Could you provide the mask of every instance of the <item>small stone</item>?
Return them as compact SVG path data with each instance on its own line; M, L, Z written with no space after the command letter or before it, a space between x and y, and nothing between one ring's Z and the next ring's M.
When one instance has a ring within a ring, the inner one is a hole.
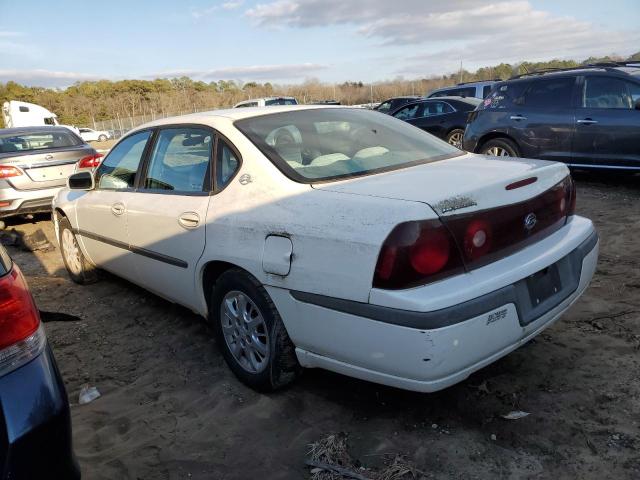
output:
M491 438L492 441L496 441L497 440L497 436L495 434L491 434L490 438Z
M432 424L431 428L435 430L436 429L438 428L438 425L434 423L435 424Z

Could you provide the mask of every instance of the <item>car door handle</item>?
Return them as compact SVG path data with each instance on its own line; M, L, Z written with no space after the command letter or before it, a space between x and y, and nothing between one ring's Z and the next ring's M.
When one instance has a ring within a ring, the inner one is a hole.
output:
M585 118L587 119L581 119L577 120L577 123L580 124L590 125L591 124L596 124L599 122L590 118Z
M523 120L525 120L528 118L521 115L513 115L509 117L511 118L509 119L517 121Z
M116 203L111 206L111 210L114 216L122 216L125 212L125 208L124 204L120 203Z
M183 228L189 229L196 228L200 222L200 218L198 214L194 212L184 212L179 216L178 222Z

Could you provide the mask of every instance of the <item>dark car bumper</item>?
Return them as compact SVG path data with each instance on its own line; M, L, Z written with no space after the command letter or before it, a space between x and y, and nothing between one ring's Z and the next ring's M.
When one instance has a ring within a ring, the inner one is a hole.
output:
M80 479L80 471L73 453L69 404L64 386L51 351L48 345L39 356L23 366L0 378L0 479Z

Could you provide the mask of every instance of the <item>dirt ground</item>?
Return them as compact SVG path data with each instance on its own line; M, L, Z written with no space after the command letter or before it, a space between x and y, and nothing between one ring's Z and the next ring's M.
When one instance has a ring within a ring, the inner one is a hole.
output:
M601 255L597 272L589 291L561 320L534 341L451 388L435 394L417 394L367 383L327 372L308 370L294 386L272 395L257 394L240 384L227 368L204 320L127 282L106 274L100 283L85 288L72 283L65 273L58 249L33 254L11 246L10 253L24 270L45 319L46 329L70 396L76 452L86 479L309 479L309 469L305 466L310 444L334 433L345 433L351 458L367 468L378 469L395 454L401 454L428 478L501 479L640 479L640 178L581 174L578 178L578 212L595 220L601 237ZM52 226L45 217L29 223L14 222L8 228L27 235L40 229L53 241ZM78 405L78 394L83 384L95 385L103 395L88 405ZM531 413L526 419L506 420L500 416L516 409Z

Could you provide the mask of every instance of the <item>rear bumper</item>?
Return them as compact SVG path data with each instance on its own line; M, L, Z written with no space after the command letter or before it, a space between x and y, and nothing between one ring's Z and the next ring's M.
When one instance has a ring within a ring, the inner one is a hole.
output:
M558 259L549 250L530 260L538 269L530 272L523 267L519 269L519 278L488 293L438 310L422 311L375 306L352 302L348 312L344 304L322 305L319 299L268 287L295 346L299 361L303 366L323 368L366 380L415 391L427 392L440 390L463 380L475 371L493 362L527 342L556 321L580 296L588 286L596 267L599 246L596 234L590 222L586 225L582 222L579 235L564 235L564 242L570 242L574 245ZM562 274L562 290L535 306L525 284L528 276L551 265L557 265ZM457 291L457 296L464 300L464 292Z
M4 186L0 185L0 218L16 215L51 211L51 203L53 198L63 186L44 189L32 190L17 190L13 188L5 182ZM1 206L4 202L9 202L9 205Z
M79 479L80 473L72 448L70 413L66 392L51 351L48 346L39 356L23 366L0 378L0 479L34 479L38 478Z

